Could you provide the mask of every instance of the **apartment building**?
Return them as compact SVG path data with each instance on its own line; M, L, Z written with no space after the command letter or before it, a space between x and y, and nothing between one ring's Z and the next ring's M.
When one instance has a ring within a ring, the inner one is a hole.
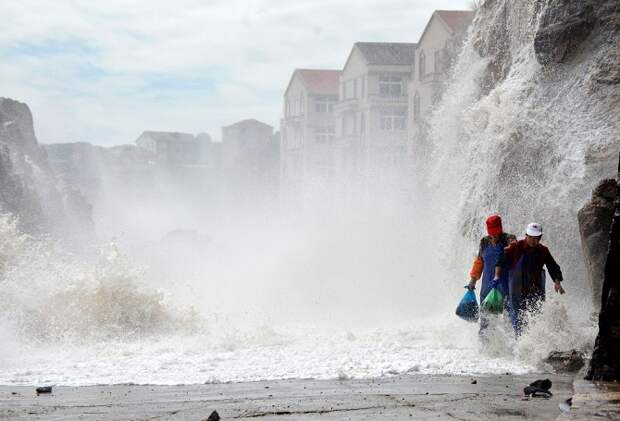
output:
M278 185L279 155L279 143L272 126L254 119L247 119L222 127L221 166L226 185L230 187L230 191L236 199L246 198L254 202L265 199L271 200L277 196Z
M157 163L171 165L178 165L199 163L201 152L201 147L200 143L193 134L177 132L149 131L144 131L138 138L135 143L140 148L153 154Z
M409 87L409 106L410 112L408 117L410 130L410 138L415 144L415 138L422 135L433 106L440 100L453 65L460 51L468 29L474 17L474 11L450 10L436 10L432 15L423 32L418 42L414 69Z
M404 165L407 138L408 86L415 58L416 43L386 43L356 42L352 48L339 79L339 100L335 107L336 127L336 135L334 145L334 165L344 178L376 180L387 173L383 170L399 168Z
M301 204L305 200L312 200L313 196L319 195L327 189L333 168L332 161L332 150L335 134L335 117L334 108L338 99L338 86L340 71L328 69L296 69L293 73L284 94L284 108L281 123L281 155L280 170L283 199L292 204Z

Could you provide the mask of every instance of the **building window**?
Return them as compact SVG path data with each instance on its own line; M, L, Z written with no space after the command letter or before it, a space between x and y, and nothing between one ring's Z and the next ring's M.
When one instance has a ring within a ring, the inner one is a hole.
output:
M302 145L303 141L303 133L298 125L294 129L294 137L295 141L294 142L296 147L298 147Z
M420 52L418 63L419 61L419 80L421 80L424 78L426 71L425 66L426 68L426 59L424 51Z
M299 105L300 114L303 114L304 112L304 94L300 92Z
M393 131L406 129L406 112L404 109L396 108L387 108L380 111L380 128L383 130Z
M323 144L329 143L329 144L333 143L334 138L335 134L335 127L317 127L315 130L315 137L316 143Z
M365 96L365 76L362 76L361 79L361 98L364 98Z
M432 95L431 98L431 104L434 106L438 104L441 98L441 91L438 89L433 89Z
M358 84L357 78L353 80L353 98L357 98L358 96L357 90Z
M441 50L437 50L434 54L434 73L439 74L442 72L443 68L442 61L442 57Z
M315 100L315 111L320 113L325 112L333 112L334 108L334 105L337 101L337 97L333 95L326 95L322 96L317 96Z
M342 136L348 136L352 135L356 133L356 129L355 125L356 121L355 119L355 115L351 113L344 113L342 116L342 126L341 124L342 133L341 131Z
M390 74L379 75L379 88L380 96L385 97L396 97L401 96L402 92L402 77L398 75Z
M361 134L365 134L366 132L366 117L365 112L361 112L360 115L360 132Z
M355 92L355 87L354 80L347 80L345 84L345 99L354 98L356 93Z
M420 117L420 96L418 92L416 91L414 95L413 102L413 109L414 121L418 121Z

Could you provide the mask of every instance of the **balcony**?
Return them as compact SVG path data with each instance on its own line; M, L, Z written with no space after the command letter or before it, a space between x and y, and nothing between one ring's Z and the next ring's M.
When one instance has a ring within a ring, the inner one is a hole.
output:
M447 74L443 72L432 72L424 74L421 80L415 81L416 82L424 84L437 83L441 83L446 81L447 79Z
M346 135L336 136L332 144L337 147L341 148L352 147L356 146L360 144L360 134L348 134Z
M379 94L369 94L368 97L368 101L373 105L385 106L406 105L408 104L408 97L405 93L398 96L387 96Z
M305 115L306 114L296 114L298 115L293 115L285 116L282 120L287 123L298 123L302 121L304 119Z
M354 111L358 109L359 107L360 98L347 98L336 103L334 107L335 114L336 113L340 113L348 111Z

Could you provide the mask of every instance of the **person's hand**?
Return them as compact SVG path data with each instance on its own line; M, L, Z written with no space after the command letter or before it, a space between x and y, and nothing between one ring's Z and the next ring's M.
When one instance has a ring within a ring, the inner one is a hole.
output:
M476 282L478 282L474 279L470 279L470 281L467 286L468 289L471 290L475 290Z
M556 280L555 282L554 280L554 288L555 292L561 294L565 294L565 291L561 284L561 282Z

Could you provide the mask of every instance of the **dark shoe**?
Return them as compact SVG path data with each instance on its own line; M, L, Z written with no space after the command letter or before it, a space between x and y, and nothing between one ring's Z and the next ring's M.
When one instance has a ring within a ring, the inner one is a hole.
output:
M533 386L528 386L524 388L524 393L526 396L537 397L543 397L548 398L554 395L548 390Z
M550 379L546 379L542 380L537 380L531 383L529 386L538 388L544 390L548 390L552 387L552 383Z

